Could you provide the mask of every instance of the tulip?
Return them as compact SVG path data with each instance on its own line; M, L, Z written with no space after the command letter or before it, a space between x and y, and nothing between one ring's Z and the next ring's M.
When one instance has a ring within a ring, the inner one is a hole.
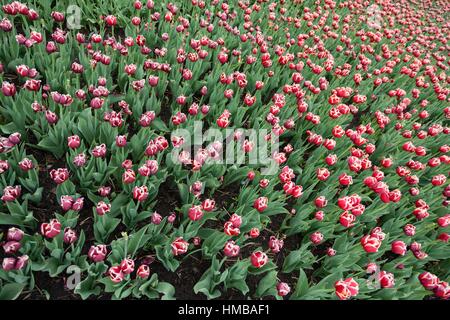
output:
M347 228L354 226L356 219L355 215L352 214L347 211L344 211L340 216L339 223L340 221L341 225Z
M106 145L104 144L100 144L102 145L95 146L92 150L92 155L97 158L104 158L106 154Z
M110 212L111 208L111 204L106 203L103 201L99 201L96 206L96 211L99 216L102 216L107 213Z
M22 230L15 227L10 227L7 232L6 239L9 241L13 241L20 242L22 239L24 235L24 233Z
M7 160L0 160L0 174L1 174L8 170L9 168L9 164Z
M94 262L99 262L103 261L106 257L107 253L107 250L106 245L98 245L94 246L95 245L91 246L88 252L88 257Z
M52 238L56 237L61 231L61 224L57 219L53 219L48 223L42 223L41 226L41 234L47 238L51 239Z
M143 264L142 266L141 264L137 270L137 276L141 278L142 279L147 279L149 277L150 273L150 269L148 265Z
M174 223L174 222L176 219L176 215L173 213L169 215L168 220L169 223Z
M6 271L10 271L15 269L16 261L16 259L11 257L4 257L2 263L2 269Z
M60 168L56 169L52 169L50 172L50 176L53 180L55 183L60 184L67 180L69 177L69 173L67 169L65 168Z
M3 194L1 198L2 201L6 202L10 202L16 200L21 194L21 186L6 186L3 190Z
M14 267L16 270L20 270L24 269L27 265L29 260L29 256L27 255L23 255L19 257L18 257L15 263L15 265Z
M60 12L54 11L51 13L51 17L57 22L61 22L64 21L64 14Z
M324 237L322 233L318 232L315 232L310 235L310 239L312 243L318 245L316 244L320 244L323 241Z
M186 253L188 249L189 243L182 238L183 237L178 237L172 242L171 246L173 255L175 256L180 255Z
M119 283L123 281L124 277L124 275L122 271L120 266L114 266L110 268L109 267L108 274L110 278L113 283Z
M378 237L371 235L367 235L363 237L360 242L364 249L367 253L371 253L378 252L378 250L381 245L381 241Z
M151 221L153 224L158 225L162 222L162 217L159 213L155 212L154 212L151 217Z
M391 247L391 251L396 254L404 256L407 250L406 244L402 241L401 240L397 240L393 242L392 241Z
M10 96L14 96L16 93L16 89L15 85L6 81L3 81L2 86L2 91L3 95L8 97Z
M75 211L79 211L83 209L84 203L84 199L85 198L81 197L77 199L73 202L72 207L71 209Z
M141 202L145 201L147 198L149 194L148 189L148 187L144 185L139 187L137 186L133 188L133 198L138 201Z
M215 207L215 201L211 199L206 199L202 202L201 206L202 210L209 212L213 211Z
M134 271L134 267L135 265L134 260L133 260L129 258L125 258L127 259L123 259L120 265L120 268L123 274L126 275L131 273Z
M433 290L436 297L444 299L449 299L450 297L450 286L447 282L441 281L440 281L434 289L435 290Z
M227 221L224 225L224 233L230 236L236 236L240 234L240 230L239 227L236 227L234 226L232 221Z
M319 197L315 199L315 203L316 207L321 208L325 207L326 206L328 202L326 198L323 196L319 196Z
M136 175L134 171L131 169L126 169L124 173L122 175L122 180L125 184L129 184L133 183L136 179Z
M266 197L260 197L256 199L253 206L257 210L261 213L262 212L267 208L268 204L268 198Z
M80 137L77 135L72 135L74 136L70 136L67 138L68 142L68 147L72 149L77 149L80 145Z
M252 228L249 233L250 237L253 238L257 238L260 234L260 230L257 228Z
M337 281L334 286L335 286L335 292L338 297L342 300L346 300L352 297L357 295L359 291L359 286L357 282L352 278L348 278L346 279Z
M69 229L68 227L64 229L64 237L63 239L64 243L69 244L75 243L78 238L76 232L70 228Z
M74 199L70 196L66 195L62 195L60 199L60 204L63 210L63 211L67 211L71 209L72 209L73 203L74 203Z
M277 239L275 236L271 236L269 240L269 247L273 253L279 253L282 248L283 248L284 242L282 239Z
M159 81L159 77L151 75L150 75L148 79L149 84L151 87L155 87L157 86Z
M76 155L73 160L73 164L78 167L83 167L86 163L87 159L85 154L83 153L79 153L81 154Z
M385 271L381 271L378 275L379 283L380 281L380 286L383 288L392 288L395 284L395 282L394 275Z
M256 268L260 268L264 266L268 261L268 257L267 256L264 252L260 251L256 251L251 254L250 258L252 265Z
M121 147L125 147L127 143L127 139L125 135L118 135L116 138L116 146Z
M416 232L416 228L415 226L411 224L408 224L403 227L403 229L404 233L409 237L415 236L414 235Z
M335 250L332 248L328 248L327 250L327 254L330 258L331 257L336 255L336 250Z
M18 251L21 247L21 246L20 242L14 241L8 241L2 245L3 249L6 254L12 254Z
M277 294L282 297L283 297L289 294L291 290L290 286L287 283L283 282L279 282L276 287L277 291Z
M112 15L109 15L105 17L104 20L108 26L115 26L117 23L117 19L116 17Z
M240 247L237 245L236 245L234 241L230 240L225 244L225 246L223 250L226 257L234 257L238 256L240 251Z

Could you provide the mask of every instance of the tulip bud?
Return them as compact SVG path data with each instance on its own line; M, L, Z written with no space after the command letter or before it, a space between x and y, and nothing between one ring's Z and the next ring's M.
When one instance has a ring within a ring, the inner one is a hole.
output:
M23 160L19 162L19 166L23 171L27 171L32 169L34 166L33 162L29 159L28 158L24 158Z
M10 134L8 138L8 141L14 145L16 145L20 143L21 139L21 134L19 132L15 132L15 133Z
M151 222L156 225L159 225L160 224L162 220L162 216L159 213L155 212L154 212L151 217Z
M125 147L127 143L127 139L125 135L118 135L116 138L116 145L119 147Z
M29 259L29 256L27 255L23 255L19 257L18 257L15 264L15 268L16 270L20 270L24 268L25 268L28 263Z
M252 228L249 233L250 237L253 238L257 238L259 235L260 234L260 230L257 228Z
M264 266L268 261L268 257L267 256L264 252L260 251L256 251L251 254L250 258L252 265L256 268L260 268Z
M63 211L67 211L72 209L72 206L74 201L72 197L67 195L62 195L60 199L60 204L63 210Z
M2 247L3 247L5 253L8 254L12 254L18 251L21 247L21 246L20 242L14 241L9 241L5 243L4 243Z
M224 250L223 248L224 254L228 257L234 257L238 256L240 251L240 247L237 245L236 245L234 241L230 240L225 244Z
M15 241L20 242L22 239L24 235L24 232L17 228L13 227L8 229L6 239L9 241Z
M126 275L131 273L134 271L134 267L135 265L134 260L130 259L131 258L127 258L123 260L122 261L120 265L121 270L125 276Z
M109 196L111 191L111 187L107 186L102 186L98 189L98 193L103 197L107 197Z
M173 255L175 256L180 255L186 253L188 249L189 243L182 238L183 237L178 237L172 242L171 246Z
M331 257L336 255L336 250L335 250L332 248L328 248L327 250L327 254L330 258Z
M253 206L254 206L255 210L256 209L260 212L262 212L267 208L268 204L268 198L266 197L260 197L256 199Z
M124 275L120 266L113 266L108 270L108 274L112 282L116 283L120 283L124 279Z
M75 211L79 211L82 210L82 209L84 205L84 199L85 198L81 197L79 198L74 201L71 209Z
M385 271L381 271L378 275L379 283L380 281L380 286L383 288L392 288L395 284L395 282L394 275Z
M397 240L393 242L392 241L391 247L391 251L396 254L404 256L407 250L406 244L402 241L401 240Z
M98 215L102 216L107 213L110 212L111 209L111 205L107 203L103 202L105 201L101 201L97 203L96 207L96 211Z
M107 253L107 250L106 245L104 245L100 244L102 245L92 246L91 246L88 252L88 257L94 262L99 262L103 261L106 257Z
M74 243L77 239L78 238L76 232L70 228L68 228L68 227L64 229L64 237L63 239L64 243L69 244L70 244Z
M169 223L173 223L176 219L176 215L177 214L173 213L169 215L168 220Z
M289 294L291 290L290 286L287 283L283 282L279 282L276 287L278 295L282 297L283 297Z
M5 257L4 259L3 257L2 266L3 270L7 271L14 270L15 268L16 263L16 259L11 257Z
M149 277L150 273L150 269L148 265L142 264L144 265L139 266L139 268L137 270L137 276L143 279L147 279Z
M68 140L68 147L72 149L75 149L79 147L80 145L80 137L77 135L72 135L74 136L69 136L67 140Z
M52 219L49 223L42 223L41 226L41 234L45 236L47 238L53 238L57 236L61 231L61 226L60 222L56 219Z

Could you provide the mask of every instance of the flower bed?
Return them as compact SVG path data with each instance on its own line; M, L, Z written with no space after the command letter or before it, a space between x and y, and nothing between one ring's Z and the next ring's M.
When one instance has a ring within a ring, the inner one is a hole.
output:
M0 232L1 249L0 299L379 299L450 298L449 206L450 120L450 4L446 1L266 1L182 0L164 1L84 1L76 3L47 1L4 2L0 19Z

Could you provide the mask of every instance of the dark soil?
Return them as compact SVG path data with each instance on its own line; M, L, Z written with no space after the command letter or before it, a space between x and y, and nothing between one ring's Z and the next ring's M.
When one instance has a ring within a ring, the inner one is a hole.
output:
M50 299L65 300L80 300L81 298L70 290L65 287L64 283L64 279L60 277L51 278L46 272L34 272L35 282L35 286L34 290L27 292L22 293L20 299L27 300L47 300L47 294Z

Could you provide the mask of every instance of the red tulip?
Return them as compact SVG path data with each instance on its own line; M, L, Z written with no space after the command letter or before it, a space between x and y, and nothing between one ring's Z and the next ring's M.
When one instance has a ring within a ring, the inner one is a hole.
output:
M102 245L91 246L88 252L88 257L94 262L99 262L103 261L106 257L107 253L107 250L106 245L104 245L100 244Z
M267 256L264 252L260 251L256 251L252 253L250 257L251 262L254 267L259 268L263 267L268 261L268 257Z
M404 256L407 250L406 244L402 241L401 240L397 240L393 242L392 241L391 247L391 251L396 254Z
M230 240L231 241L227 241L223 250L225 255L228 257L234 257L238 256L240 251L240 247L237 245L236 245L234 241Z
M137 276L141 278L142 279L147 279L149 277L150 273L150 269L148 265L142 264L144 265L140 265L136 272Z
M57 219L53 219L48 223L42 223L41 226L41 234L45 236L47 238L53 238L57 236L61 231L61 224Z
M178 237L172 242L171 246L173 255L175 256L180 255L186 253L188 249L189 243L182 238L183 237Z
M352 297L357 295L359 291L359 286L357 282L352 278L348 278L346 279L337 281L334 286L335 286L335 292L338 297L342 300L346 300Z
M260 197L256 199L254 203L254 208L258 210L260 212L262 212L267 208L268 204L268 198L266 197Z

